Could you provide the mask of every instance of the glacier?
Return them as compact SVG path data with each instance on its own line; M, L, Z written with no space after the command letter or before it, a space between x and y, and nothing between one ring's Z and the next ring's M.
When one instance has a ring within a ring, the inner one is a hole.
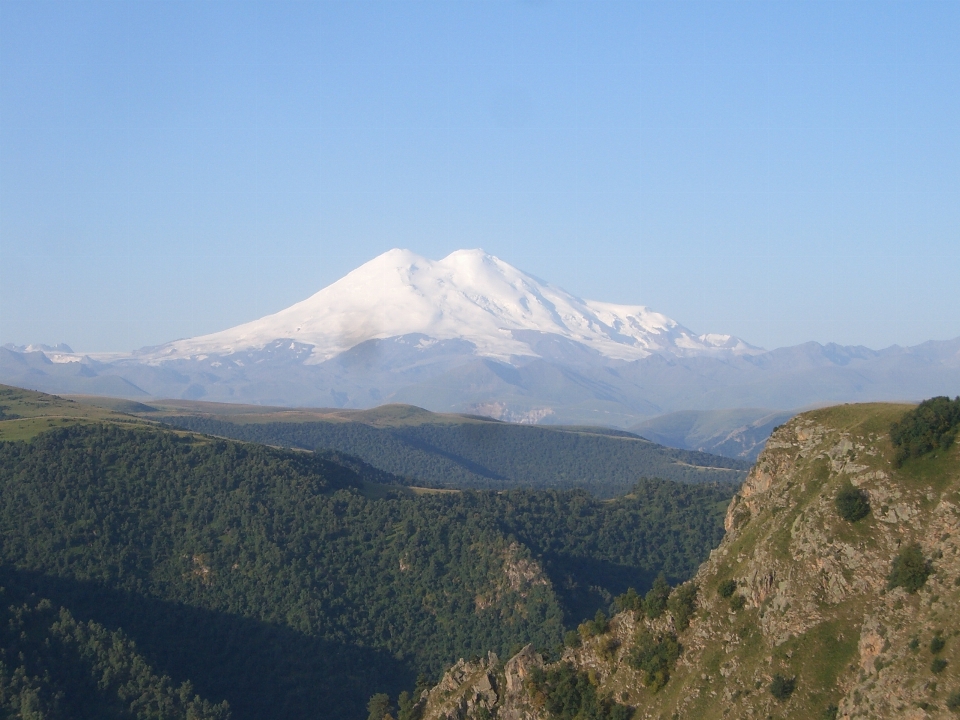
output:
M697 335L668 317L639 305L631 306L584 300L530 275L479 249L459 250L436 262L407 250L394 249L380 255L305 300L272 315L216 333L169 343L137 353L140 360L153 363L212 354L222 355L263 348L282 338L313 347L306 364L320 364L366 341L417 334L433 340L463 340L473 344L477 356L509 361L515 358L540 356L524 335L531 332L559 336L614 359L637 360L659 352L682 356L759 354L764 351L732 336L715 334Z

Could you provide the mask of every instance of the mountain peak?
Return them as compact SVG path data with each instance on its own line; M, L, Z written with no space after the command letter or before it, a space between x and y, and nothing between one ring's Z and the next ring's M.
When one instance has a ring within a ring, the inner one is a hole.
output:
M455 262L463 260L470 261L478 261L491 260L499 263L499 259L489 254L481 248L475 248L471 249L461 249L452 252L439 262Z
M214 334L171 343L149 353L155 359L229 353L262 348L282 338L313 347L309 363L323 362L368 340L416 334L435 340L463 340L473 344L477 355L505 360L517 357L539 355L530 344L542 336L554 336L614 359L636 360L654 353L679 354L741 354L757 351L739 339L716 335L698 336L667 317L641 306L625 306L584 300L521 271L480 248L458 250L435 262L406 249L395 248L383 253L307 299L273 315Z

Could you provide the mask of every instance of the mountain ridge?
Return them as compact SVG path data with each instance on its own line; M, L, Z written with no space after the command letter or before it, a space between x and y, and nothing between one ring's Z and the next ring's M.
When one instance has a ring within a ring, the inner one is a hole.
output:
M913 401L936 394L960 394L960 338L879 350L813 342L765 351L732 336L694 333L670 318L640 305L620 305L580 299L479 250L458 251L436 262L407 251L392 249L305 300L279 312L227 330L123 354L73 354L68 346L0 346L0 382L55 393L111 395L136 399L173 398L269 405L368 408L392 402L420 406L432 411L480 414L507 421L543 424L588 424L624 428L675 411L709 411L759 407L781 412L840 402Z

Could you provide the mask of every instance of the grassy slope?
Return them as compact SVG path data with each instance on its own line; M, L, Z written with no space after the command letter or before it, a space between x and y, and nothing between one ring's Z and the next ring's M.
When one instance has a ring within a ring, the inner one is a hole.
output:
M83 423L104 422L143 425L144 420L112 408L4 385L0 385L0 441L26 440L46 430Z

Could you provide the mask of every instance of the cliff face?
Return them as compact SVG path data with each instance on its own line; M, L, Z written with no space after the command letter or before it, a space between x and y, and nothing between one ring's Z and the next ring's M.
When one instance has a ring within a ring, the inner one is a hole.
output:
M802 414L775 432L726 514L727 535L693 579L698 591L696 612L686 628L668 611L654 620L629 610L612 618L607 631L565 651L562 660L587 677L600 701L595 717L676 718L960 718L960 447L956 445L895 467L888 429L908 407L875 404L843 406ZM417 705L423 719L507 717L511 720L550 719L548 690L544 690L541 658L528 649L503 665L494 659L458 665ZM642 665L657 639L667 642L675 634L681 648L679 657L660 664L670 675L665 685ZM841 518L836 500L842 490L869 501L870 512L856 522ZM901 571L902 587L889 587L895 560ZM474 676L484 675L482 692Z

